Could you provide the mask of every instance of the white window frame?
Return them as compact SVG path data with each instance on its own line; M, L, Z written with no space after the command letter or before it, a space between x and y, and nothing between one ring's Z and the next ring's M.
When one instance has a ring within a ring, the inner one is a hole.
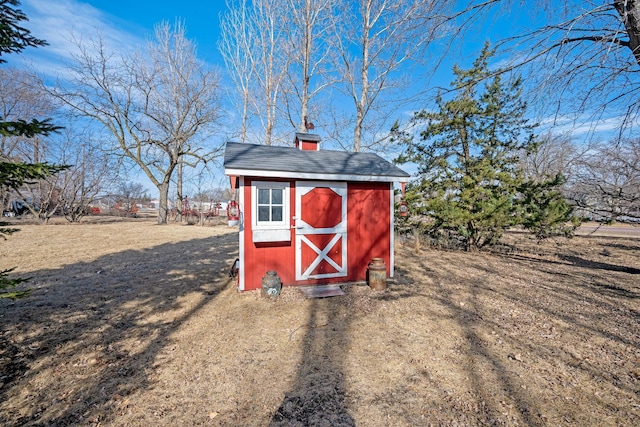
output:
M252 203L252 218L253 242L260 242L291 241L290 218L291 209L290 204L290 183L277 181L253 181L251 185ZM283 213L282 221L258 221L258 190L263 188L274 189L283 189Z

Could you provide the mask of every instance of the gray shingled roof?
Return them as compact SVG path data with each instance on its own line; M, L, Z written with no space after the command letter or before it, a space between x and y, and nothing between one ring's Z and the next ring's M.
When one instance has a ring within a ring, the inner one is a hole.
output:
M409 174L374 153L359 153L323 150L319 151L305 151L290 147L270 146L227 142L224 159L225 175L259 176L310 179L399 182L408 181Z

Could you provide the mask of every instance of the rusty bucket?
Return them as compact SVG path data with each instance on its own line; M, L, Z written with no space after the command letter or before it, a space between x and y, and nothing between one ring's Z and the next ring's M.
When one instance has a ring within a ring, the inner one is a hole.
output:
M367 276L369 285L372 290L382 290L386 289L387 285L386 280L386 267L383 258L372 258L372 259L368 266L368 272Z

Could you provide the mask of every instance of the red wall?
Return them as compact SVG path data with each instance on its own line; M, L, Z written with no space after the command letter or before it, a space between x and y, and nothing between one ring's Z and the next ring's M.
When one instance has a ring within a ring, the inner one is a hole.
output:
M301 149L304 150L318 151L318 143L316 142L311 142L301 141Z
M275 270L285 285L289 284L295 277L295 230L291 229L291 240L287 242L274 242L256 243L252 241L252 214L251 207L253 203L251 199L251 189L252 181L271 181L290 182L290 201L291 207L290 216L295 215L295 195L294 182L269 178L245 178L244 183L244 237L244 265L240 268L244 267L245 290L260 289L262 277L264 277L267 271Z
M284 285L299 285L340 283L365 280L367 267L373 257L383 258L387 267L387 276L390 268L390 183L357 183L349 182L347 186L347 261L348 265L346 277L300 281L295 281L295 230L291 229L291 240L287 242L263 243L253 243L251 229L252 219L251 180L285 181L257 177L253 178L245 177L244 184L244 223L245 227L244 236L244 268L244 290L260 289L261 281L267 271L276 270ZM290 181L290 216L295 216L295 181Z
M390 183L348 183L348 228L347 232L348 250L348 269L350 280L365 280L367 267L372 257L378 257L383 259L387 268L387 276L389 276L390 266Z

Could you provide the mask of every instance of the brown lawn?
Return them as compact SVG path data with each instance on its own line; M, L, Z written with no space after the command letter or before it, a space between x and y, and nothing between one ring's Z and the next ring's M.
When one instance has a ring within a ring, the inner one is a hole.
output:
M193 425L248 426L412 426L425 425L624 426L640 425L640 239L581 237L538 244L521 235L510 236L511 249L486 253L439 252L428 248L415 255L412 242L397 241L397 275L387 291L371 292L366 286L346 285L344 297L305 300L296 288L286 288L277 301L263 299L258 292L238 293L227 272L238 251L236 231L225 226L154 225L153 219L42 226L20 224L21 231L0 244L0 268L15 266L22 276L31 276L32 297L14 302L0 300L0 426L188 426Z

